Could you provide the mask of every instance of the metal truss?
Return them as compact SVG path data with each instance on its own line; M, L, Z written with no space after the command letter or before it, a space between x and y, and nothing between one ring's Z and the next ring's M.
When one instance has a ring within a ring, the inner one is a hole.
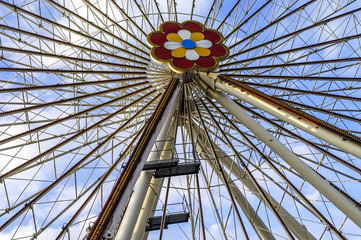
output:
M361 72L361 0L240 0L234 1L166 0L0 0L0 239L253 239L357 239L361 237L360 175L361 171ZM230 53L213 72L192 71L181 75L173 72L167 67L150 59L147 35L166 21L181 21L194 20L222 33ZM163 168L161 175L157 176L157 168Z

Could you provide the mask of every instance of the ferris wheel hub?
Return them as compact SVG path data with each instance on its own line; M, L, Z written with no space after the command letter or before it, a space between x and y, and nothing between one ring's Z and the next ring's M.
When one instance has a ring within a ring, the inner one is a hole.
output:
M158 31L154 31L148 34L147 41L152 48L150 52L151 58L155 61L159 63L168 65L173 72L182 73L196 69L207 71L212 70L218 67L219 61L227 57L229 53L228 48L222 43L224 38L222 34L216 30L207 28L201 23L194 21L186 21L182 23L181 23L171 21L161 24Z

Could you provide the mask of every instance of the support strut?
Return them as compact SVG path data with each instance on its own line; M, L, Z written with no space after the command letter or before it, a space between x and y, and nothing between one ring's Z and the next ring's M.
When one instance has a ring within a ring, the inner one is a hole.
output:
M361 228L361 216L360 205L356 202L349 199L341 192L337 189L327 180L322 177L286 147L276 138L272 135L255 120L250 116L239 106L225 95L222 93L213 91L203 81L196 77L196 79L201 88L206 91L208 95L215 99L241 122L246 127L251 131L271 149L283 159L288 164L297 171L300 175L329 200L341 211L357 225ZM224 85L220 83L215 83L215 85ZM209 84L214 84L210 81L208 77Z
M116 220L122 213L126 204L128 201L133 188L138 177L143 168L145 161L151 150L165 120L169 109L178 96L180 87L179 84L179 79L173 78L170 82L151 118L148 121L146 128L139 141L132 153L129 160L126 165L102 210L93 226L93 227L87 238L89 240L98 240L102 238L104 233L108 231L112 233L116 228L117 221Z
M140 211L152 178L152 171L142 171L134 187L134 190L128 204L120 225L115 238L117 240L126 240L131 239L134 228L136 224L138 218L133 216L139 216ZM165 150L167 150L169 146L168 141L166 141L169 137L169 135L173 133L172 129L174 128L175 119L173 117L176 106L176 104L173 104L169 112L166 120L158 136L157 141L154 145L151 152L147 158L146 165L150 162L154 161L158 159L162 160L165 159L164 156L163 151L169 153Z
M355 156L361 159L361 139L358 137L342 129L336 127L332 125L293 107L286 103L273 98L249 86L224 75L219 75L216 80L214 73L213 78L209 77L204 73L200 73L200 77L214 90L219 89L224 91L260 109L265 111L274 116L300 129L337 147L342 150Z

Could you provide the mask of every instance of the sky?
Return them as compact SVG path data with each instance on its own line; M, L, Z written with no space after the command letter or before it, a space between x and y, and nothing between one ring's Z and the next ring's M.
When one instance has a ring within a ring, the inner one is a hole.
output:
M1 144L1 175L30 159L37 158L40 154L94 123L94 128L58 148L53 155L46 155L35 162L34 167L13 176L0 185L0 197L8 193L9 199L0 204L2 214L8 206L19 204L12 212L1 217L2 224L37 193L56 180L94 148L99 147L99 151L88 159L79 171L64 179L51 191L45 194L34 209L37 224L45 225L73 200L79 198L59 219L50 225L37 239L50 239L57 235L61 227L92 191L96 183L130 142L126 138L137 131L152 111L143 114L127 129L120 132L115 140L103 144L106 137L120 127L120 123L156 96L151 96L101 125L95 125L101 120L144 95L147 91L111 105L92 110L90 114L47 127L37 133ZM103 12L107 12L109 19L85 5L83 1L57 1L92 23L84 23L80 17L65 13L45 1L12 1L8 2L66 27L70 27L74 32L58 27L53 28L46 22L22 13L17 14L0 3L0 23L72 44L59 44L46 40L40 41L35 37L0 29L0 46L43 52L83 59L96 59L101 62L137 66L135 57L118 50L122 49L149 58L130 44L148 51L145 47L146 37L134 26L128 28L130 35L114 24L127 28L128 20L115 6L109 7L102 1L90 1ZM225 60L222 64L245 60L286 50L360 34L359 11L303 32L287 41L281 40L251 50L247 50L325 19L356 9L360 1L317 1L271 27L266 26L303 4L307 1L273 1L226 40L225 44L230 47L237 42L242 42L231 49L231 55L241 52L238 56ZM63 118L111 100L123 94L141 90L140 86L122 91L111 92L74 101L77 97L123 86L121 82L99 85L84 85L78 88L51 89L28 91L1 92L0 113L44 103L69 99L70 104L54 104L29 111L15 114L0 115L0 141L41 126L53 118ZM238 77L240 81L264 84L259 89L270 95L351 116L357 120L348 120L315 111L309 112L343 129L347 129L359 136L360 114L359 81L291 80ZM358 60L324 64L303 65L304 62L342 58L360 58L360 41L356 38L341 43L281 54L223 68L232 74L289 76L360 77ZM207 239L222 239L214 206L218 208L222 221L227 223L228 239L243 239L234 209L230 210L230 200L226 189L210 168L203 164L210 181L209 192L207 188L207 179L199 173L203 211L207 216L205 220ZM235 136L231 143L237 144L245 159L254 164L250 168L261 185L298 219L302 218L309 230L319 238L324 228L312 223L318 220L291 197L283 195L284 191L276 184L286 187L283 181L261 160L260 156L244 145L244 141L239 134L228 127L229 134ZM277 129L263 120L257 119L263 126L279 137L280 141L315 169L321 160L329 169L321 167L319 171L358 201L359 175L305 144L279 133ZM9 88L33 85L67 84L78 82L110 80L125 77L117 74L90 74L22 72L13 70L0 72L1 88ZM71 70L121 70L126 71L130 69L83 62L69 62L52 57L29 56L11 51L1 51L0 67L22 68L26 67ZM265 2L240 0L232 14L227 16L237 1L217 1L205 27L219 30L225 37L257 9ZM348 219L343 226L344 216L313 187L285 167L281 168L284 173L326 217L348 234L349 239L360 239L357 227ZM77 219L80 223L71 228L72 233L85 232L85 228L101 210L100 202L105 200L122 168L119 164L94 200L94 205L87 207ZM186 203L194 206L194 214L198 217L198 203L196 190L185 191L186 177L177 177L172 180L169 202L174 204L170 211L179 211L184 196L192 195ZM33 212L29 211L0 233L1 239L10 239L14 236L30 236L34 230ZM270 212L239 180L232 176L233 180L255 209L259 208L266 223L272 223L274 233L285 236L282 229ZM123 0L116 3L147 33L153 30L134 3ZM175 235L181 239L191 239L189 223L170 226L164 233L164 239L169 239ZM151 61L147 76L154 86L157 80L168 81L170 76L163 75L168 69ZM161 22L157 10L151 1L138 1L143 12L149 12L148 19L156 30ZM193 19L204 23L213 1L196 0ZM179 22L188 20L193 0L176 1L177 18ZM283 123L266 113L255 110L286 128L318 144L324 143L307 133ZM220 134L210 120L206 119L212 137L234 160L234 155L229 146L220 140ZM159 1L159 8L165 21L174 19L174 2ZM355 99L311 94L301 94L290 91L273 89L272 86L348 96ZM181 129L177 136L177 152L179 160L192 159L191 149L183 153ZM252 137L251 141L281 165L286 163L256 138ZM359 159L328 146L330 152L358 166ZM285 64L297 61L300 65L281 68L265 68L277 64ZM253 240L258 239L242 212L241 214ZM240 41L260 29L264 29L250 41ZM232 68L266 66L260 69L242 70ZM334 172L332 168L349 174L353 179ZM242 131L253 136L242 124L236 124ZM157 239L159 231L151 232L149 239ZM198 220L196 230L197 240L201 235ZM268 174L269 178L256 168L257 164ZM211 203L210 192L216 197L216 204ZM164 84L153 88L160 92L164 89ZM322 239L333 238L332 234L326 233ZM127 57L129 62L116 57ZM90 52L85 49L93 49L99 52ZM163 188L161 199L166 195ZM161 201L156 208L163 207ZM92 218L81 224L85 218ZM79 49L73 45L84 47Z

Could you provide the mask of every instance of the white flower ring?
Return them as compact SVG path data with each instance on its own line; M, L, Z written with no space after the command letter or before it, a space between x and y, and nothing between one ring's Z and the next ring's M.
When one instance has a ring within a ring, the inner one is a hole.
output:
M175 33L169 33L166 37L168 41L165 42L164 45L165 48L172 51L171 53L173 57L178 58L182 58L184 57L190 61L194 61L198 60L200 56L205 57L209 56L211 53L209 49L212 45L212 42L208 40L204 40L204 35L199 32L194 32L192 33L188 30L182 29Z

